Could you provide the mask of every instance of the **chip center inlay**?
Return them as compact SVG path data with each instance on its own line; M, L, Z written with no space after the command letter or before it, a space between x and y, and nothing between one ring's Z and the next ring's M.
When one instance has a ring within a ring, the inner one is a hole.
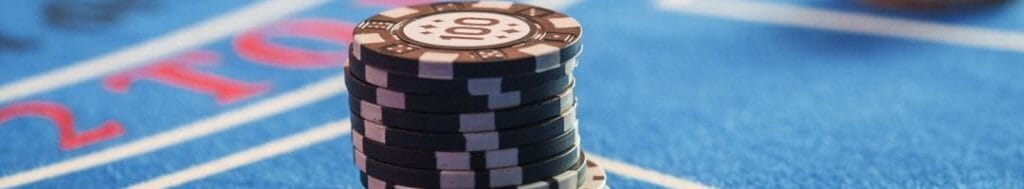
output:
M401 31L404 36L413 41L423 45L453 48L490 48L509 45L526 37L533 31L530 25L524 20L513 16L487 12L453 12L451 13L443 13L422 17L405 24Z

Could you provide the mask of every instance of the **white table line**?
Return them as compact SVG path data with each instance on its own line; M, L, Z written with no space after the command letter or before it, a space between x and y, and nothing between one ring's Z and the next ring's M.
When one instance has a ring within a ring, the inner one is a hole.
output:
M932 42L1015 52L1024 52L1024 33L969 26L954 25L907 19L886 17L861 13L844 12L777 3L754 1L728 0L655 0L655 6L664 10L683 13L742 21L773 24L815 29L889 37Z
M186 169L163 175L144 182L139 183L129 187L142 189L153 188L169 188L177 186L224 172L291 152L314 145L332 140L350 133L350 123L348 119L344 119L329 123L295 134L285 137L254 147L211 161L201 164L192 166Z
M110 148L72 158L40 167L6 176L0 177L0 188L10 188L91 168L165 148L245 125L250 122L282 113L341 94L346 90L344 83L344 75L336 75L303 87L238 109L223 113L174 128L170 130Z
M609 172L641 181L668 188L689 189L706 189L711 187L689 180L658 172L656 170L640 167L623 162L609 159L596 154L591 154L587 153L587 158L597 163Z
M233 34L263 25L282 18L293 13L312 8L327 2L327 0L266 0L232 11L228 13L175 31L165 35L106 54L90 59L73 63L67 66L0 85L0 104L67 86L150 63L154 60L187 50L194 49L210 42L221 39Z

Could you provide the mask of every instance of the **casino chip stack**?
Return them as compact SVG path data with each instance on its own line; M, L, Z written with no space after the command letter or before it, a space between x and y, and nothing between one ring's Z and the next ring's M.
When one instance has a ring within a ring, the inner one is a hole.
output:
M574 79L572 72L578 63L576 58L581 52L581 27L574 19L555 11L528 5L505 2L447 2L396 8L382 12L360 23L354 31L346 75L352 118L353 154L364 186L373 189L398 188L606 188L604 172L597 164L587 160L581 148L576 115L576 99L573 93Z

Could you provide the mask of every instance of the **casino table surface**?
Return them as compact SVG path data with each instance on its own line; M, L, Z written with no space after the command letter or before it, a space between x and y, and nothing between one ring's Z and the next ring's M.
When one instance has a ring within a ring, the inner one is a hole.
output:
M913 11L866 6L856 1L785 0L766 1L702 0L555 0L529 2L564 11L583 24L585 46L576 78L584 149L609 171L612 188L1024 188L1024 52L1024 3L1013 1L1000 6L955 10ZM359 188L357 171L352 160L346 95L342 74L345 54L353 25L379 11L415 1L387 0L330 1L326 0L217 1L43 0L35 1L0 1L0 141L0 188L109 188L113 187L254 188Z

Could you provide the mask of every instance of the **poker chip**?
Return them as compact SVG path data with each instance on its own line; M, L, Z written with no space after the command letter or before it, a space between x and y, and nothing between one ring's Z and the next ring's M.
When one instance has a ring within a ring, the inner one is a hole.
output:
M523 185L503 187L494 187L498 189L572 189L576 188L581 189L605 189L609 188L606 183L605 171L599 165L592 161L586 160L585 154L581 154L579 162L575 163L571 168L553 177L543 180ZM362 185L369 189L387 189L410 188L415 188L412 187L389 183L383 180L368 175L364 172L360 171L360 180Z
M382 162L415 168L443 170L477 170L498 168L532 163L553 157L559 153L578 145L579 137L575 130L548 140L519 147L485 151L468 152L460 151L417 151L395 147L367 139L357 132L352 133L353 146L366 155Z
M404 186L432 188L488 188L512 186L533 183L554 176L570 168L578 162L581 153L579 147L575 147L556 157L543 161L530 164L483 170L434 170L409 168L377 161L366 156L358 150L353 150L357 167L363 172L370 176Z
M597 163L585 159L585 155L581 155L581 161L585 161L585 166L575 167L556 176L543 181L535 182L530 184L517 186L516 189L571 189L575 188L582 189L607 189L608 188L606 181L605 171Z
M581 38L582 32L580 25L576 20L556 11L528 5L508 2L482 1L480 2L451 2L401 7L384 11L360 23L353 32L353 43L350 47L355 60L393 72L430 78L489 77L541 72L556 68L581 52L582 48Z
M604 187L604 172L595 164L586 160L580 141L580 126L576 116L577 100L574 90L576 82L573 72L580 63L578 57L582 49L580 25L572 18L551 10L518 3L482 1L478 2L447 2L401 7L384 11L365 20L356 27L344 71L351 119L353 157L363 186L373 189L404 188L481 188L560 189Z
M374 141L397 147L417 150L434 151L481 151L502 149L531 144L553 138L576 128L577 123L575 110L571 109L561 116L539 123L508 130L488 131L460 133L429 133L409 131L383 125L362 119L358 116L352 116L352 130Z
M561 79L569 76L576 66L578 61L576 59L572 59L558 68L548 70L534 74L520 74L498 77L468 78L438 79L422 78L410 75L392 73L386 70L372 66L368 66L360 61L348 61L349 73L354 77L360 80L378 87L392 89L396 91L423 94L446 95L492 95L533 88L538 85L555 80Z
M365 119L393 127L409 130L431 132L472 132L508 129L552 118L574 107L576 100L571 89L558 96L536 104L489 112L443 113L426 113L406 111L383 107L377 104L350 97L349 105L353 113Z
M581 185L578 189L608 189L606 173L603 168L602 168L596 163L588 160L586 172L582 178L583 179Z
M354 78L351 74L346 74L346 82L350 95L385 107L409 111L442 113L457 112L492 111L534 103L547 99L571 88L573 84L573 77L565 77L547 82L521 91L513 91L490 95L429 95L405 93L385 88L376 87Z

